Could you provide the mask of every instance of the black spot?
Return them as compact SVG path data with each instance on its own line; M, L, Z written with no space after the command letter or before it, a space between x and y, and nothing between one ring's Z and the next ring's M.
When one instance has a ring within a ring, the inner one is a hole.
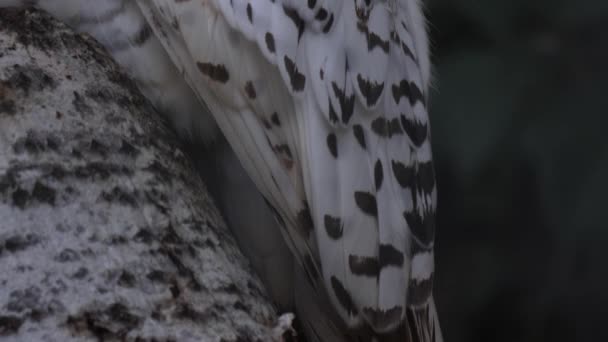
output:
M314 8L316 4L316 0L308 0L308 7L309 9L313 9Z
M320 69L320 79L323 80L324 78L324 70L322 69Z
M379 273L379 268L378 259L374 257L368 257L353 255L349 255L349 267L352 273L356 275L362 276L377 277Z
M353 132L356 139L360 146L364 149L366 149L366 143L365 138L364 131L362 126L358 124L354 124L356 125L353 125Z
M406 97L409 101L412 106L418 101L425 105L425 101L424 96L422 92L414 82L407 82L406 80L402 80L399 84L393 84L392 89L394 99L397 104L399 104L401 97Z
M406 167L403 163L392 160L392 169L395 177L400 186L404 188L409 188L407 187L413 188L415 187L414 180L415 171L413 167Z
M327 234L333 239L338 239L342 237L343 231L343 226L340 218L338 217L334 217L329 215L325 215L324 218L324 224Z
M340 280L338 280L335 276L331 276L330 281L334 292L338 301L342 306L345 311L346 311L348 315L357 315L357 310L349 293L343 285Z
M274 125L278 126L281 126L281 123L278 115L277 112L274 112L271 116L271 121Z
M327 137L327 145L330 151L334 158L337 158L338 154L337 147L337 138L335 134L334 133L330 133Z
M296 219L298 226L305 236L309 236L312 231L313 231L314 227L314 226L311 214L307 204L305 204L305 208L298 212L296 218Z
M362 77L361 74L357 74L357 79L359 88L362 94L366 99L367 106L374 106L382 93L384 87L384 83L373 82Z
M325 25L322 30L324 34L325 33L328 33L333 25L334 17L333 13L331 13L329 19Z
M379 190L382 184L383 180L383 170L381 161L378 159L375 164L374 169L375 186L377 191Z
M252 82L253 81L247 81L244 88L247 95L250 99L255 99L257 96L255 88Z
M271 33L267 32L265 36L265 41L268 49L271 53L275 53L275 43L273 35Z
M418 147L422 145L426 141L428 129L428 125L417 122L418 121L408 119L405 115L401 115L401 124L403 128L414 145Z
M287 56L285 56L284 61L285 67L290 79L291 86L294 91L303 91L305 84L305 76L299 72L295 63Z
M379 116L379 117L373 120L371 124L371 128L373 132L382 137L386 137L388 134L388 126L387 121L383 116Z
M363 308L363 313L369 320L373 328L379 331L384 331L391 327L395 326L400 323L403 312L403 307L399 306L396 306L390 309L384 310L377 308ZM418 329L415 325L412 330ZM417 339L412 341L418 341ZM408 305L410 304L408 301Z
M298 30L298 41L299 41L302 35L304 30L305 25L304 27L305 22L304 21L299 15L295 9L289 8L285 6L283 6L284 13L291 19Z
M248 3L246 7L247 16L251 24L252 22L253 24L252 12L252 8L250 3Z
M375 196L367 192L356 191L354 194L355 201L358 207L365 213L372 216L377 216L377 204Z
M380 269L390 265L400 267L404 264L404 254L393 246L389 244L379 244L379 263Z
M328 14L328 13L324 8L320 8L317 12L315 16L315 19L319 21L322 21L326 19Z
M342 89L334 82L332 82L332 88L336 97L338 100L342 114L342 122L346 125L352 116L354 111L355 95L351 93L351 96L347 97L343 89Z
M227 70L224 65L220 64L214 65L216 64L197 62L197 66L202 73L207 76L213 80L218 82L225 83L229 80L229 74Z

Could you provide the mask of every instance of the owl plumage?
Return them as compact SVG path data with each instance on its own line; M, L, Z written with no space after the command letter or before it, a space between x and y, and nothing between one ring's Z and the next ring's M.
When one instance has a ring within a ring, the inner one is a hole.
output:
M424 18L418 0L110 0L104 1L46 0L37 5L96 37L132 75L144 92L183 135L201 138L208 143L217 139L217 126L276 218L279 230L263 231L254 224L238 224L232 229L248 229L247 234L236 232L236 236L257 236L260 241L240 241L268 248L267 235L281 233L298 266L293 274L268 275L266 280L274 289L281 280L295 277L295 285L286 290L294 292L296 311L310 340L442 341L432 294L436 193L426 101L430 70ZM224 198L228 213L239 209L230 207L230 198ZM282 256L270 253L266 258L271 263Z

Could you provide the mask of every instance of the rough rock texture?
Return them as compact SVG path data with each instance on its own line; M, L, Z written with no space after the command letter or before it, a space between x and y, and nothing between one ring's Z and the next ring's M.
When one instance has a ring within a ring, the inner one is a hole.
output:
M168 341L268 341L275 316L258 279L254 277L189 161L180 150L178 141L133 85L94 41L74 34L66 27L41 13L3 10L0 14L0 340L5 341L81 341L89 340Z

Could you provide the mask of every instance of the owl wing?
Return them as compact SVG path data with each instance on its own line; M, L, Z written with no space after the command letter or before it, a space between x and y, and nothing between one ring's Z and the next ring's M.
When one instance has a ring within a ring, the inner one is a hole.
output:
M326 290L333 307L350 328L365 323L379 333L392 331L407 320L412 340L441 339L431 295L433 272L434 221L436 194L425 93L429 76L429 64L423 18L416 0L361 1L343 0L205 0L138 0L140 8L171 57L199 98L209 109L246 170L276 213L287 243L302 266L312 286L319 291Z

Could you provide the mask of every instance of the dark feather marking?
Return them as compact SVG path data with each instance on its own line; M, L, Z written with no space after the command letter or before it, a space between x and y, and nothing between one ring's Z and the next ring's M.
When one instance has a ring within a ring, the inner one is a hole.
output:
M362 77L360 73L357 76L358 85L362 94L366 99L366 103L368 107L375 105L377 101L383 92L384 85L383 81L382 83L373 82Z
M202 73L207 76L213 80L218 82L225 83L229 80L229 74L225 66L221 64L217 64L197 62L197 66Z
M271 53L275 53L275 43L273 35L271 33L267 32L265 36L265 41L268 49Z
M354 124L356 125L353 125L353 132L356 139L360 146L364 149L366 149L366 143L365 138L364 131L362 126L358 124Z
M247 95L250 99L255 99L257 96L255 88L252 82L253 81L247 81L244 88Z
M328 236L335 240L341 238L343 233L343 226L340 218L338 217L334 217L329 215L325 215L324 218L324 225Z
M396 103L399 104L401 97L406 97L409 101L412 106L416 104L416 102L420 102L424 105L426 105L424 96L422 92L414 82L407 82L406 80L402 80L399 84L393 84L392 87L393 96Z
M304 31L305 26L305 22L304 21L299 15L295 9L286 7L287 6L283 6L284 13L291 19L298 30L298 41L299 41Z
M355 201L358 207L365 213L372 216L377 216L377 204L375 196L368 192L356 191L354 194Z
M404 54L410 57L416 64L418 63L417 59L414 55L410 48L403 42L401 42L401 47Z
M330 133L327 137L327 145L330 151L334 158L337 158L338 153L337 148L337 138L335 134L334 133Z
M298 226L305 237L309 237L314 228L313 220L308 206L305 202L304 207L304 209L303 209L297 213L296 221Z
M281 123L277 112L273 112L273 114L271 116L271 121L274 125L279 126L281 126Z
M392 168L395 178L401 187L406 188L415 188L414 179L415 171L413 167L407 167L402 163L398 161L392 160Z
M253 23L253 19L252 8L250 3L247 3L246 9L248 20L249 18L250 23Z
M404 254L393 246L389 244L379 244L379 251L378 256L380 269L390 265L400 267L404 264Z
M387 121L383 116L379 116L379 117L373 120L371 124L372 131L378 135L382 137L386 137L387 135L388 128Z
M275 148L277 152L282 153L289 158L293 158L292 152L287 144L283 144L276 146L276 148Z
M375 186L377 191L379 191L383 181L383 170L381 161L378 159L375 164L374 169Z
M424 193L429 194L432 192L435 186L435 176L434 169L432 161L426 162L417 164L418 169L417 176L417 182L418 186Z
M331 103L331 100L329 100L329 119L332 124L336 124L339 120L339 119Z
M321 21L325 20L327 17L328 13L324 8L320 8L316 14L315 17L316 20Z
M334 17L333 13L331 13L329 18L326 24L322 29L323 33L328 33L333 25Z
M296 65L288 56L284 56L284 62L286 70L290 78L291 87L295 91L303 91L305 84L305 76L298 70Z
M332 82L332 87L333 91L339 102L341 113L342 111L342 123L347 124L354 112L355 95L353 93L351 96L347 97L343 89L342 89L334 82Z
M374 257L369 257L353 255L349 255L349 267L352 273L356 275L362 276L377 277L379 273L379 268L378 259Z
M420 123L412 119L408 119L405 115L401 114L401 124L403 128L414 145L418 147L422 145L426 141L428 129L428 125Z
M341 281L336 278L335 276L331 276L330 280L332 288L339 302L347 313L349 315L355 315L358 313L351 296L343 285Z

